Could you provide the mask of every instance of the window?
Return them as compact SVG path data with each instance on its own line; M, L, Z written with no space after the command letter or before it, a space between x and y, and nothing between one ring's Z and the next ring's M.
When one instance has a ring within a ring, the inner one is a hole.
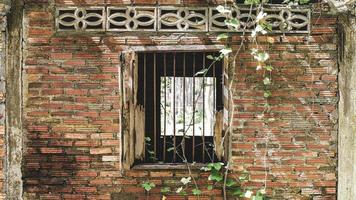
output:
M185 159L189 162L196 162L201 163L218 161L219 159L215 151L214 136L221 135L222 130L216 127L223 127L218 123L222 123L223 98L223 70L222 61L215 62L205 57L216 54L211 52L201 53L175 52L171 53L153 52L137 54L137 81L136 90L137 105L144 108L144 128L145 146L143 163L182 163Z

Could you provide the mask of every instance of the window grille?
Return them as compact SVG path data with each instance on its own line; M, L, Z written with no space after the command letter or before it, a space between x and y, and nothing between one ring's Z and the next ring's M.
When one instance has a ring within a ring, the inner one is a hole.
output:
M223 97L222 90L223 86L222 69L222 61L215 62L206 58L208 54L213 56L217 53L208 52L204 53L172 52L174 53L149 52L149 53L138 53L138 66L137 103L145 108L145 163L168 163L197 162L201 163L218 161L214 151L214 128L216 120L216 112L223 110Z

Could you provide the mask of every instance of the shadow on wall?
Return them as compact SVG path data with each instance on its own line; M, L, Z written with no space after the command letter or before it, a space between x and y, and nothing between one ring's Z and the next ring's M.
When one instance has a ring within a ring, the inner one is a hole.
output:
M113 53L110 48L105 45L99 37L73 36L51 37L46 44L28 43L26 47L27 55L25 60L24 85L25 102L24 109L25 127L27 131L26 138L24 162L24 190L29 199L82 199L86 198L97 199L108 199L112 191L120 191L120 187L113 186L116 178L120 177L119 107L118 53ZM40 37L30 34L28 38Z

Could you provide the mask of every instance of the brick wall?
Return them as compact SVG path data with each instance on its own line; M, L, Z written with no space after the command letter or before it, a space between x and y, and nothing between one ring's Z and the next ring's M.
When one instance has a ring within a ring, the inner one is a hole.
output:
M153 181L158 187L151 191L149 199L160 199L159 187L163 186L173 186L183 177L187 176L187 170L132 170L121 173L120 162L119 104L120 99L118 73L120 68L118 56L121 51L129 46L162 45L176 41L164 35L151 36L136 34L74 34L56 33L54 28L53 5L44 1L29 1L26 6L25 15L25 54L23 76L24 92L24 117L26 142L24 162L24 192L27 199L108 199L112 198L121 199L130 195L146 199L144 190L138 185L147 179ZM324 14L314 14L313 19L313 26L311 35L274 35L274 44L267 43L265 37L258 38L264 48L268 49L271 55L270 63L274 66L271 105L270 117L275 119L265 123L258 116L263 108L264 101L262 95L262 73L255 70L256 66L248 51L242 51L237 63L237 79L234 88L238 90L234 102L237 108L234 117L233 152L234 168L236 172L245 169L251 174L251 180L246 186L257 187L262 186L267 168L267 190L269 195L275 199L334 199L336 190L337 83L336 47L336 19ZM191 45L196 44L205 45L217 43L214 36L191 34L184 34L176 44ZM203 186L207 199L221 199L221 190L208 191ZM202 185L207 184L207 174L196 171L192 173L199 178L198 183ZM81 1L58 1L54 5L77 5L85 3ZM233 36L233 47L237 48L240 40L239 36ZM120 5L122 1L106 1L107 4ZM90 5L103 4L103 1L89 1ZM252 48L253 43L246 43L245 50ZM173 195L170 199L186 199Z

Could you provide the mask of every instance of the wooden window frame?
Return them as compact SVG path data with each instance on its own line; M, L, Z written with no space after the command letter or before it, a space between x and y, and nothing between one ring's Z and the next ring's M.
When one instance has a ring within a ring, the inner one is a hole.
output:
M217 51L223 47L220 45L188 45L184 46L140 47L127 51L121 52L119 56L121 62L120 64L119 77L121 96L120 133L121 131L121 166L123 170L136 169L179 169L184 168L185 163L170 164L172 163L162 164L148 164L142 163L145 155L145 112L143 106L137 104L138 70L137 62L138 58L138 53L147 52L158 52L158 50L162 52L206 52ZM230 142L228 137L222 137L225 131L230 110L228 103L228 94L226 76L227 70L229 63L229 58L225 58L223 61L223 79L225 80L223 86L223 114L220 115L221 126L216 126L222 129L221 134L214 134L214 143L220 143L215 150L222 161L227 161L231 154ZM226 141L221 141L224 138ZM200 166L198 163L196 166Z

